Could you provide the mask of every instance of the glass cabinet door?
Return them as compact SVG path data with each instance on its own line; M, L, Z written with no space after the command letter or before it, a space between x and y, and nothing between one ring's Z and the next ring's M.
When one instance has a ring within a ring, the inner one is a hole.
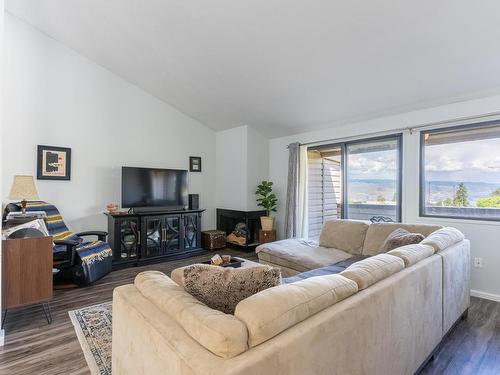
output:
M152 257L162 255L162 243L163 239L162 232L162 217L148 217L143 219L143 248L145 252L144 257Z
M200 242L198 227L200 225L199 214L185 214L183 219L184 219L184 246L185 250L196 249L200 247L199 241Z
M182 247L181 242L182 241L181 234L181 218L178 214L177 216L169 216L165 217L164 234L164 242L165 252L168 253L181 251Z
M119 254L114 254L115 261L122 261L129 260L137 258L138 254L139 237L140 235L138 231L139 224L137 219L124 219L119 221L120 235L119 234L120 242L120 250Z

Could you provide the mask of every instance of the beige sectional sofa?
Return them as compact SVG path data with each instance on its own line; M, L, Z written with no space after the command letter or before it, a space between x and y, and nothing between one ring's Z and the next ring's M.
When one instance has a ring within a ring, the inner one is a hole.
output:
M134 284L115 288L113 303L113 374L302 374L413 374L431 354L446 333L469 307L470 243L454 228L382 224L362 225L357 222L338 221L325 224L320 241L321 246L295 240L279 241L259 250L260 260L296 272L320 265L333 263L342 258L364 253L373 256L353 264L340 274L314 277L264 290L240 302L233 316L213 310L195 299L167 276L158 272L145 272L137 276ZM401 247L386 254L377 254L385 233L390 234L397 227L411 228L428 236L421 244ZM319 255L301 254L301 250ZM278 249L273 255L271 249Z

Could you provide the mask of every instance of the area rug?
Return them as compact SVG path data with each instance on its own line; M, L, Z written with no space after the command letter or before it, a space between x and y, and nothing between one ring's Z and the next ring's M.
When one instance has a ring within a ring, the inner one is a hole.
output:
M92 375L111 375L111 356L112 334L112 301L75 310L69 311L69 315L74 327L85 357Z

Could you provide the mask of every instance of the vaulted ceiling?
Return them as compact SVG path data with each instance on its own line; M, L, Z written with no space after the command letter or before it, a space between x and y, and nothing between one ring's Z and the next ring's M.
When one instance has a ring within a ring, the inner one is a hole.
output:
M320 0L215 0L209 1L153 0L5 0L7 11L143 89L216 130L247 124L270 136L277 136L325 127L339 122L399 112L484 95L500 88L500 21L500 2L491 0L423 0L419 1L385 0L356 1Z

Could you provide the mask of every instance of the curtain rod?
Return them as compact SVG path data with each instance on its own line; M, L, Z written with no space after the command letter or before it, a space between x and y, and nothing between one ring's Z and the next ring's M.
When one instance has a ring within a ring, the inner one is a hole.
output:
M365 133L353 136L316 141L307 142L303 143L299 143L300 146L329 143L337 143L344 142L349 140L358 139L361 137L368 137L380 135L384 135L393 133L398 132L409 131L411 135L411 133L416 130L420 130L437 126L444 125L452 125L458 122L465 121L485 119L491 117L500 116L500 111L494 111L496 112L491 112L480 115L468 116L461 117L440 121L398 128L381 131ZM290 147L287 144L286 148Z

